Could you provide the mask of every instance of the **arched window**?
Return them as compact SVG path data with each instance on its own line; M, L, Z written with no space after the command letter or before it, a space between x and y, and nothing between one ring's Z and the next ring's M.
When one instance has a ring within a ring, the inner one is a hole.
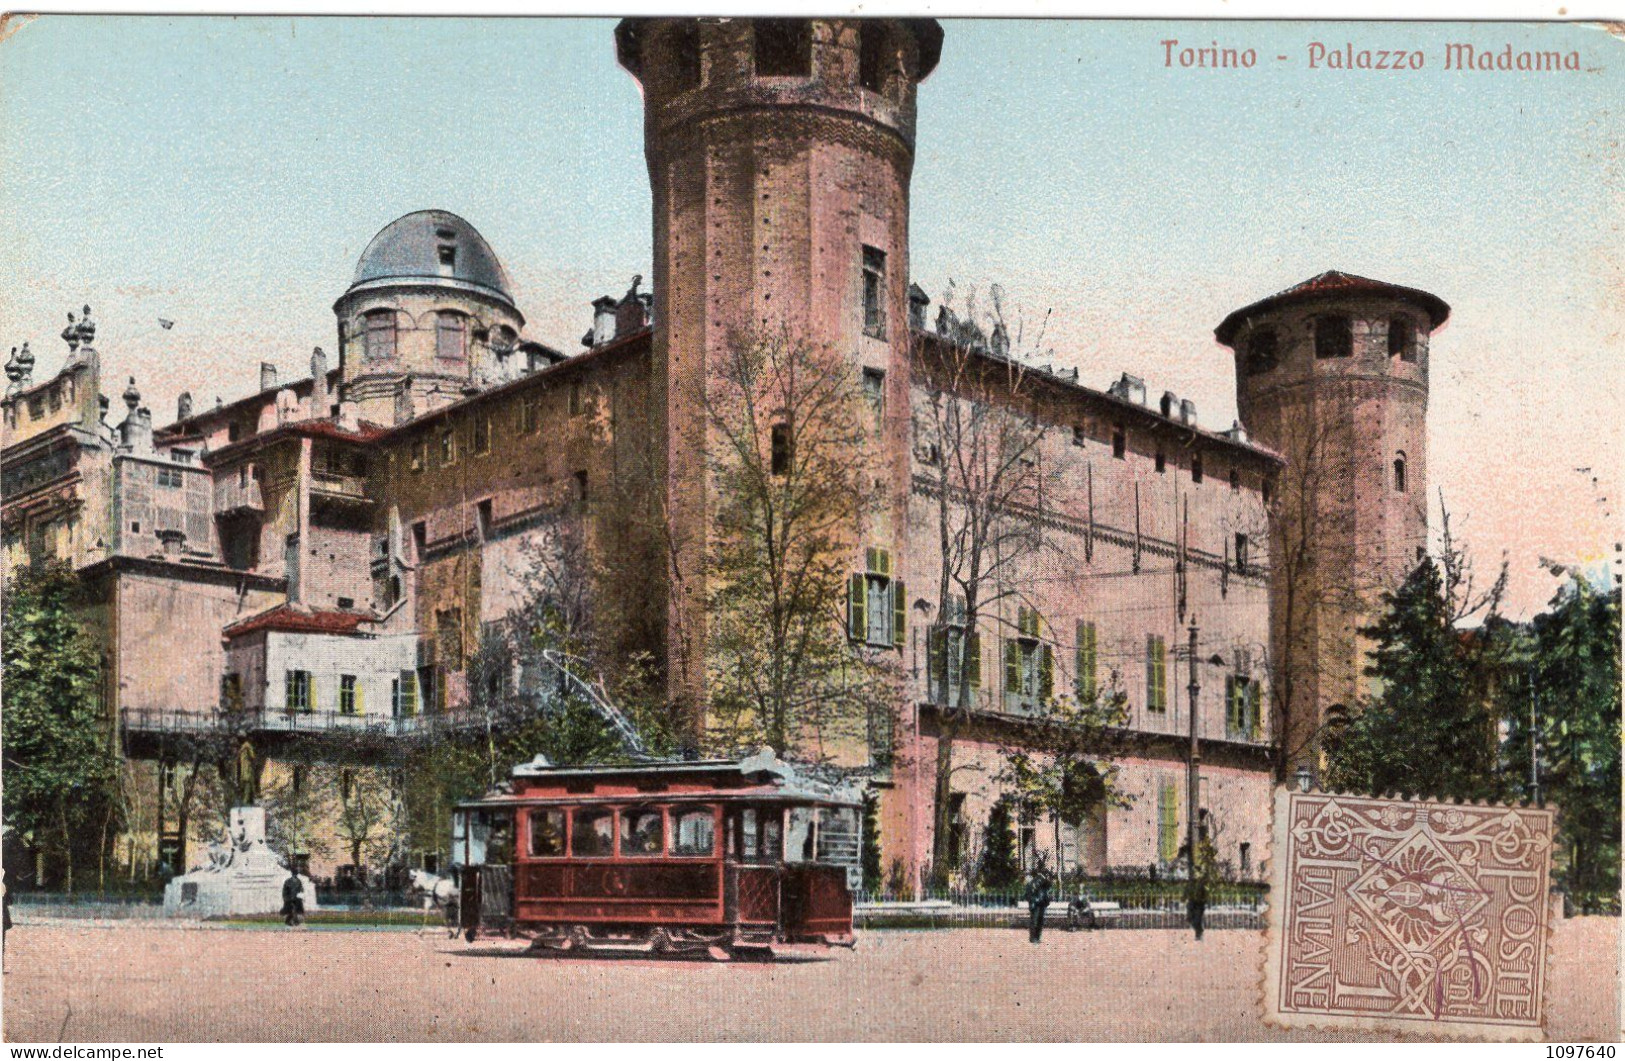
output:
M1248 375L1262 374L1270 371L1276 366L1278 358L1278 341L1276 331L1272 328L1262 328L1254 331L1250 336L1247 343L1245 362L1245 370Z
M1393 462L1393 483L1395 492L1404 493L1407 489L1407 477L1406 454L1400 450Z
M396 351L396 314L390 310L375 310L364 314L364 357L369 360L377 360L394 358Z
M754 53L755 71L758 76L778 76L807 77L811 75L811 23L804 19L769 18L756 20L754 24Z
M1390 356L1398 356L1404 361L1416 361L1416 342L1415 325L1409 317L1396 316L1390 319L1388 326L1388 349Z
M1315 348L1317 358L1346 358L1352 356L1352 323L1346 315L1327 315L1315 319Z
M887 77L893 56L890 33L885 24L871 20L865 20L860 24L859 83L862 88L879 93L885 90Z
M463 314L449 311L437 313L436 354L438 359L450 361L462 361L466 359L467 327L466 318Z

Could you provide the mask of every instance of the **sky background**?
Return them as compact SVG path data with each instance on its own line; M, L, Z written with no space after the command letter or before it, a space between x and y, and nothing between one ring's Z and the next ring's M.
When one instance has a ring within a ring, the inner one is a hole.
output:
M1227 428L1235 416L1233 362L1211 330L1231 310L1330 268L1434 291L1454 312L1432 343L1429 466L1436 530L1439 489L1484 578L1507 556L1515 616L1540 611L1556 584L1537 559L1612 565L1621 479L1620 381L1625 305L1622 42L1589 25L950 20L939 70L922 86L911 224L912 277L930 294L997 283L1029 322L1051 313L1044 344L1099 389L1125 370L1196 402L1204 426ZM332 310L368 240L392 219L418 208L443 207L472 221L507 266L530 336L574 353L594 299L650 272L650 209L637 84L615 62L610 20L44 17L9 26L0 61L0 344L32 343L41 380L61 366L66 311L91 303L117 420L123 379L133 374L158 423L169 422L182 389L204 406L250 393L263 359L291 378L307 374L310 348L337 343ZM1580 52L1580 73L1447 72L1446 43ZM1309 43L1423 51L1426 68L1401 74L1307 68ZM1253 70L1167 69L1162 40L1258 49Z

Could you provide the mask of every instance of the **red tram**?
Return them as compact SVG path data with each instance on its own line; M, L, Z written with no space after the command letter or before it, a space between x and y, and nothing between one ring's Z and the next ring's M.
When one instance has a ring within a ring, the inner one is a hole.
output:
M806 777L767 753L744 759L647 763L622 766L557 767L540 760L515 768L509 791L459 805L454 815L453 858L461 863L461 925L470 941L481 933L530 937L534 948L563 951L705 952L714 957L769 953L778 943L852 944L851 882L859 864L859 801L856 795Z

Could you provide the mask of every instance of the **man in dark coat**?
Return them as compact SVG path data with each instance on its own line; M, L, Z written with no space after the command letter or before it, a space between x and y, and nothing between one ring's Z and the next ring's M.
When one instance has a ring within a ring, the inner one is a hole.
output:
M1039 862L1035 867L1029 879L1025 894L1025 898L1029 908L1029 920L1030 942L1037 945L1041 940L1047 908L1051 901L1052 884L1050 875L1043 863Z
M1217 881L1217 855L1212 843L1204 837L1197 844L1197 854L1187 886L1187 909L1188 919L1197 941L1202 939L1204 931L1205 910L1209 900L1209 890Z
M290 871L290 875L284 882L282 889L283 907L281 911L288 926L293 927L301 924L305 912L302 880L296 871Z

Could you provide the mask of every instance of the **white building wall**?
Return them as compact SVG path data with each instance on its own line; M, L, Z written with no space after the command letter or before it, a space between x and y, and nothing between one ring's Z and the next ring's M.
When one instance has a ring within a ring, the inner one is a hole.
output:
M286 711L286 673L291 670L311 671L315 711L339 711L340 676L355 675L359 694L358 714L387 717L392 713L392 682L404 672L415 671L417 638L410 635L350 635L271 632L266 634L263 701L268 711Z

